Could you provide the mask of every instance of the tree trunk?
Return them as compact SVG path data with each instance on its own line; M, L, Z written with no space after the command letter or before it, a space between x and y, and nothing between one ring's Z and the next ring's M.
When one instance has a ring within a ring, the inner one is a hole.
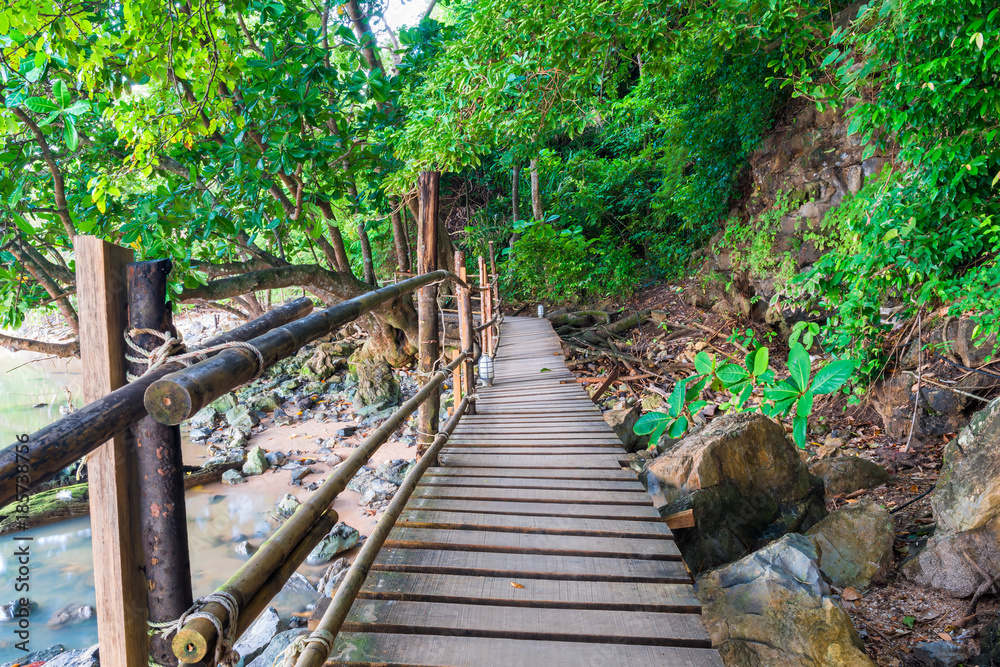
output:
M371 246L365 223L361 222L357 226L361 247L363 262L364 280L369 286L377 287L377 281L375 276Z
M530 160L531 191L532 209L534 221L541 221L543 218L542 205L539 184L538 162L537 158Z
M516 221L520 220L519 191L519 184L521 168L520 165L514 165L512 172L512 220Z
M399 272L410 272L410 264L406 232L402 215L401 206L398 197L390 197L388 201L392 211L391 215L395 253Z
M348 274L352 276L354 275L347 255L345 246L341 231L337 225L331 223L327 226L331 237L331 244L335 255L336 269L339 272Z

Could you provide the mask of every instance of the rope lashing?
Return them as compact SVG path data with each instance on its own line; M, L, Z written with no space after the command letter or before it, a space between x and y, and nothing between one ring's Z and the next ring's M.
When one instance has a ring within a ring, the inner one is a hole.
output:
M328 631L322 629L318 629L308 636L302 635L298 637L285 649L283 653L279 654L273 663L271 667L294 667L299 656L307 649L309 644L313 642L321 644L322 648L325 652L324 659L326 659L332 651L335 640L335 636Z
M139 364L145 364L146 368L139 377L128 372L127 379L133 381L151 372L168 363L178 363L186 367L207 359L208 354L234 348L246 349L254 355L257 365L257 370L251 381L260 377L265 369L265 363L263 355L258 348L249 343L238 341L229 342L205 348L195 348L189 351L179 336L147 328L130 329L125 335L126 345L139 356L125 355L128 361ZM152 351L147 351L137 345L131 337L142 334L152 335L161 339L163 343Z
M215 653L215 664L232 667L238 663L240 656L233 648L237 640L236 630L239 613L239 603L233 595L223 590L196 599L193 605L175 621L161 622L148 621L151 637L158 631L164 639L180 631L188 621L200 618L207 620L216 628L218 638ZM213 614L200 610L207 604L213 602L219 604L226 609L230 625L225 629L221 620ZM150 667L164 667L150 658L149 663Z

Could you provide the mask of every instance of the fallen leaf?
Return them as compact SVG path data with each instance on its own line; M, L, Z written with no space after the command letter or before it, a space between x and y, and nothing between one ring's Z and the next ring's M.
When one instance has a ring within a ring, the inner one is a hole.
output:
M907 627L912 629L916 620L914 616L905 616L902 620L903 624Z
M922 622L926 622L937 618L943 614L945 610L932 611L934 610L927 610L916 614L916 619Z
M952 639L951 635L943 632L938 632L937 635L940 638L944 641L948 641L948 642L952 641Z
M847 587L843 589L843 590L841 595L842 599L850 601L857 600L861 597L858 591L853 587Z
M526 588L522 585L515 582L511 582L511 587L519 589L523 589Z

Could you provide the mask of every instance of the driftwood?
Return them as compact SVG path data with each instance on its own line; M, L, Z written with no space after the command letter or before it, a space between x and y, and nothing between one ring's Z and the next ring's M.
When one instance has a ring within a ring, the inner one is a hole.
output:
M23 518L26 513L18 511L18 502L12 503L0 510L0 536L89 515L89 483L82 483L56 488L31 495L28 504L27 518ZM240 468L242 463L225 463L203 468L196 468L184 476L184 485L186 489L200 485L218 481L227 470Z

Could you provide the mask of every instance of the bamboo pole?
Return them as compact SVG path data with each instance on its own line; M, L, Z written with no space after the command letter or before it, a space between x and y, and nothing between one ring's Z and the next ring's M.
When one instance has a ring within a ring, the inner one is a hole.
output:
M419 179L420 211L418 249L418 273L422 274L435 271L438 265L438 241L437 240L440 172L421 172ZM436 300L437 288L429 285L422 288L418 294L418 328L419 346L418 372L425 378L432 372L440 354L438 313ZM431 443L439 425L440 397L436 395L420 406L417 422L418 453L424 451Z
M453 373L453 406L457 407L461 400L463 393L468 394L464 389L463 375L465 368L464 362ZM467 279L467 272L465 264L465 254L461 251L455 251L454 257L456 272L463 281ZM456 299L459 303L459 328L461 337L463 317L461 311L461 296L463 288L456 285ZM468 352L463 340L460 346L462 352Z
M160 424L147 416L134 427L139 483L138 501L147 587L146 593L150 622L165 622L178 618L193 602L182 463L180 427ZM167 302L167 278L172 266L170 259L131 263L126 268L129 296L129 329L149 329L176 334ZM150 640L150 658L160 665L178 665L168 640L156 634ZM148 334L139 334L136 345L150 352L164 344L161 338ZM147 364L132 362L130 372L137 377L147 370Z
M450 372L465 358L463 354L445 369L436 372L421 389L367 438L330 476L260 548L218 591L232 595L242 610L280 567L289 559L294 547L302 541L346 485L379 448L425 400L436 394ZM213 652L218 638L215 626L208 619L198 618L186 624L174 637L172 648L177 658L186 663L197 663ZM215 602L208 602L200 610L212 614L226 627L232 622L225 607Z
M435 462L440 451L447 442L471 402L468 395L458 406L450 419L425 453L408 473L376 526L361 549L316 628L337 635L379 551L384 544L406 504L427 468ZM329 656L322 643L308 640L294 667L321 667Z
M484 258L480 254L478 261L480 276L479 282L482 289L480 300L480 312L481 322L488 322L491 318L491 288ZM493 355L493 333L492 329L488 328L484 330L483 345L483 352L492 358Z
M466 396L472 397L475 393L475 384L473 350L474 335L470 291L467 287L458 286L459 328L461 351L467 355L462 365L462 376L464 383L463 389ZM468 407L468 414L476 414L474 401ZM455 404L459 403L459 395L456 390Z
M231 348L221 352L213 358L168 375L150 385L145 394L145 405L150 415L160 423L177 424L187 419L229 391L253 379L260 369L257 356L245 348ZM356 319L362 314L419 287L454 276L446 271L436 271L361 295L277 328L248 342L260 352L266 368L278 361L294 354L305 345L326 335L338 327Z
M16 443L0 451L0 506L5 506L13 500L16 494L17 467L26 455L32 462L32 484L39 484L51 479L72 463L93 450L102 443L125 432L147 414L142 398L147 388L157 380L182 367L178 364L169 364L150 374L99 397L88 396L89 403L84 407L30 435L26 444ZM206 342L205 347L236 341L248 340L274 328L305 316L313 309L312 300L306 298L296 300L242 326ZM27 455L22 451L26 445L28 449Z

